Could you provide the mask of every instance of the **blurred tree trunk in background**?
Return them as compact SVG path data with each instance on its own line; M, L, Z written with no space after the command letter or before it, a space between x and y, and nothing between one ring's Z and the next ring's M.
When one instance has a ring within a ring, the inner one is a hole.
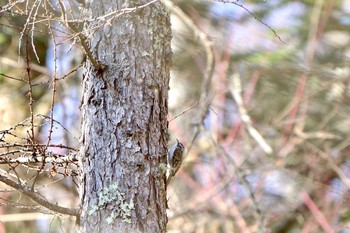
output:
M140 6L136 11L119 16L105 17L107 24L101 25L92 21L87 27L89 44L94 58L107 69L100 72L96 71L91 61L87 61L83 84L81 155L82 182L80 192L82 209L81 224L81 232L165 232L167 220L166 213L166 191L164 167L166 163L167 145L167 116L168 110L167 101L171 55L171 32L169 15L164 6L158 2L143 8L142 5L150 1L115 1L101 0L88 3L86 8L91 10L92 18L108 14L112 10Z

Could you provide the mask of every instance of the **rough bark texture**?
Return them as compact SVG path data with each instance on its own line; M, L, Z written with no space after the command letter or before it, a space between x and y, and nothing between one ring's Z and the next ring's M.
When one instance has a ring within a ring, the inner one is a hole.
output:
M149 6L121 16L106 22L101 26L101 22L95 21L89 24L88 28L92 33L88 39L95 58L107 68L102 72L97 72L91 64L87 61L83 84L82 117L81 159L80 163L82 170L82 183L80 193L81 197L82 211L80 224L82 232L165 232L167 220L166 215L166 195L165 170L167 147L167 99L171 53L170 41L171 33L169 15L163 5L158 2ZM92 17L98 17L119 9L143 5L150 0L94 0L87 3L86 8L91 10Z

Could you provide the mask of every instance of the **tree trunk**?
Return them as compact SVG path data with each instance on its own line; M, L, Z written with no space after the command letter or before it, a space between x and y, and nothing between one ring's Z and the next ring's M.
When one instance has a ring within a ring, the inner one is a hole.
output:
M150 0L92 0L86 6L94 20L87 27L89 45L94 56L98 62L107 68L102 71L96 71L90 61L87 62L83 83L82 118L82 131L80 157L80 161L82 176L80 193L82 209L81 223L81 232L153 232L165 232L167 220L166 213L166 193L165 174L167 147L167 116L168 110L167 103L170 65L171 61L171 32L169 14L161 3L157 2L128 13L115 17L118 13L106 17L102 20L98 18L114 11L126 8L132 8L146 4Z

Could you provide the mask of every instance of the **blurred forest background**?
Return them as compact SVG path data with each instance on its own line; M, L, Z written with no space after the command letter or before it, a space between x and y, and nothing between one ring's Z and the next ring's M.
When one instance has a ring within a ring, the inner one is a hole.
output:
M279 0L215 1L193 0L178 0L173 2L180 7L200 30L206 34L211 42L214 61L213 74L206 81L206 47L176 14L172 16L173 38L173 64L169 95L169 132L172 144L177 137L186 147L187 151L183 166L168 188L169 208L169 232L219 233L240 232L299 232L306 233L329 232L350 233L350 227L350 106L350 0L307 0L301 1ZM33 25L26 25L27 16L41 13L25 12L25 2L0 0L0 21L0 156L17 156L27 152L15 150L15 143L35 140L37 144L56 145L47 148L55 155L63 155L79 147L79 123L83 52L71 32L67 32L59 23L53 21L49 31L44 22ZM18 192L0 184L0 232L76 232L74 219L48 213L43 211ZM49 201L74 208L79 201L77 189L74 164L60 167L47 165L40 175L36 166L19 167L2 163L0 173L20 177L30 184L35 179L41 192ZM53 1L34 1L28 4L48 4L42 9L50 9L58 15L57 2ZM75 18L80 18L80 3L71 0L69 14ZM28 40L21 37L25 24L31 31ZM26 63L31 66L30 83L27 74ZM30 127L32 118L36 127Z

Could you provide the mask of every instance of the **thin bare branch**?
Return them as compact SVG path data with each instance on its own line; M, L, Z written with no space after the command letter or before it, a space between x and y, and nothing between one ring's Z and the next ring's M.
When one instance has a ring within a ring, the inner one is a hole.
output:
M78 159L76 154L69 154L65 156L56 156L58 157L50 156L51 157L45 156L38 156L24 157L20 157L12 159L5 157L0 157L0 164L19 164L38 163L45 163L43 164L50 163L54 164L73 163L77 163Z
M245 11L250 15L255 18L255 19L266 27L270 30L271 30L273 34L277 37L280 42L284 44L288 44L282 40L282 39L278 34L275 29L274 29L258 17L250 10L247 8L242 4L238 3L238 0L228 1L230 0L210 0L214 2L228 3L233 4L241 8Z
M254 127L246 109L244 106L243 101L241 95L241 90L242 90L240 78L238 75L239 74L235 74L230 78L230 82L229 89L238 107L239 112L241 117L241 119L252 138L254 139L263 150L266 154L272 154L273 150L259 132Z
M55 204L53 204L49 202L42 196L34 190L33 190L27 186L22 184L20 184L10 179L5 176L0 174L0 181L6 184L11 187L16 189L40 205L52 211L62 214L76 216L78 219L80 215L80 209L73 209L59 206Z

